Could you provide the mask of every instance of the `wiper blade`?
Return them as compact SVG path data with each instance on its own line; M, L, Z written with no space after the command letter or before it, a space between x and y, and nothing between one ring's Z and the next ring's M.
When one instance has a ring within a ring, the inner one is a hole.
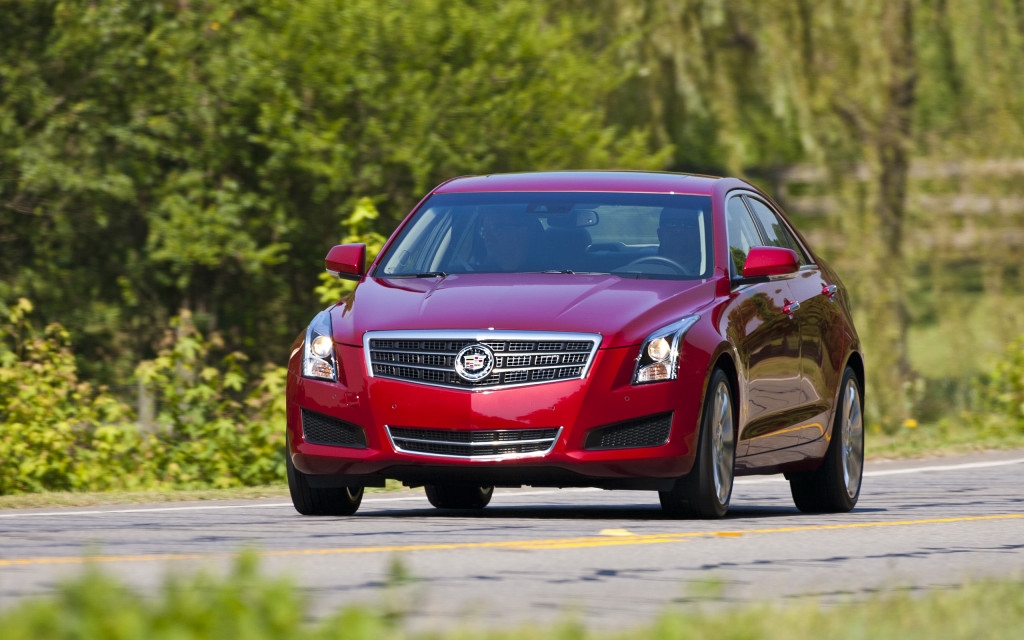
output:
M549 274L558 274L581 275L608 275L608 272L584 271L577 271L569 269L565 269L561 270L549 270L543 271L540 273Z
M438 271L434 272L413 273L391 274L384 274L385 278L399 279L410 278L445 278L448 274L442 271Z

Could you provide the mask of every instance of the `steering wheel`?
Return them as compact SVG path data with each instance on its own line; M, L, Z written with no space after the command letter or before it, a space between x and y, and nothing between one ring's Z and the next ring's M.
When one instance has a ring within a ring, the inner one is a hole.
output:
M675 272L681 275L690 275L688 271L681 265L673 260L663 256L654 255L642 257L626 265L628 267L645 264L661 265L669 267Z

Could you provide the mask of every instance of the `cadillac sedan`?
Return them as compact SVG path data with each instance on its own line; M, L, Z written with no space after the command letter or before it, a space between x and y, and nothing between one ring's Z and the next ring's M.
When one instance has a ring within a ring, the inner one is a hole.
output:
M309 515L356 513L365 487L382 486L388 478L424 488L429 501L440 509L485 508L496 486L592 487L657 491L664 511L674 516L721 517L728 509L735 475L785 473L797 508L810 512L849 512L859 499L863 458L863 358L846 291L835 272L812 250L772 199L751 184L732 178L641 172L548 172L462 177L443 183L428 194L403 221L368 268L363 244L334 246L325 258L328 272L358 282L353 292L317 315L293 344L287 387L288 480L295 509Z

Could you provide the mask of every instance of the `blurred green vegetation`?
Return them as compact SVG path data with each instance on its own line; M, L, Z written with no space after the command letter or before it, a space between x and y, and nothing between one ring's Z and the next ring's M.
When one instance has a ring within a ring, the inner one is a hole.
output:
M238 363L243 355L231 352L217 359L212 353L222 346L220 337L205 338L190 324L188 314L174 321L173 331L154 359L141 362L136 375L160 400L151 425L135 423L130 408L101 388L80 380L66 330L56 323L37 331L25 317L33 308L22 298L0 326L0 462L0 495L38 491L77 491L220 488L261 485L280 481L284 476L284 368L268 366L257 380L248 380Z
M746 176L776 196L823 256L837 267L852 293L868 363L868 420L879 431L898 438L908 423L944 423L970 437L984 417L1020 429L1011 405L991 399L1006 377L995 364L1024 330L1024 272L1017 259L1024 242L1024 10L1017 1L937 2L930 0L482 0L0 0L0 321L5 322L4 380L0 380L0 492L63 488L254 483L279 473L281 369L292 341L318 309L346 291L344 283L324 277L322 259L329 247L343 240L367 242L372 255L423 193L445 179L467 173L574 168L662 169ZM247 438L256 458L214 449ZM111 473L88 472L91 456Z
M503 629L463 627L442 632L411 631L408 618L417 603L400 597L404 584L416 582L397 558L392 563L382 601L375 606L345 608L312 623L307 617L308 598L286 580L261 576L254 554L242 554L225 578L171 576L157 594L148 596L125 586L92 566L79 577L62 585L55 596L22 602L0 612L0 623L6 640L51 640L81 638L135 639L308 638L384 639L447 638L477 639L544 638L581 640L588 638L646 638L657 640L709 638L786 639L795 637L924 639L939 638L974 640L1017 638L1024 621L1024 583L1017 581L983 581L922 594L893 590L858 601L827 605L811 602L774 606L759 604L704 610L697 605L687 612L665 612L650 625L614 632L592 630L571 619L547 626L538 624ZM690 602L715 602L721 596L721 585L710 583L690 596Z

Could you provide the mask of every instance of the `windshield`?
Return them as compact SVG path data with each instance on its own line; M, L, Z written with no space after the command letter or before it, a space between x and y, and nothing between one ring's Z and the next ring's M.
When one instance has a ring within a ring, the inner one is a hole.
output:
M459 193L434 195L418 211L389 250L373 275L377 277L424 277L471 273L553 272L562 273L609 273L627 277L695 279L709 277L713 266L711 232L711 200L708 196L606 193Z

